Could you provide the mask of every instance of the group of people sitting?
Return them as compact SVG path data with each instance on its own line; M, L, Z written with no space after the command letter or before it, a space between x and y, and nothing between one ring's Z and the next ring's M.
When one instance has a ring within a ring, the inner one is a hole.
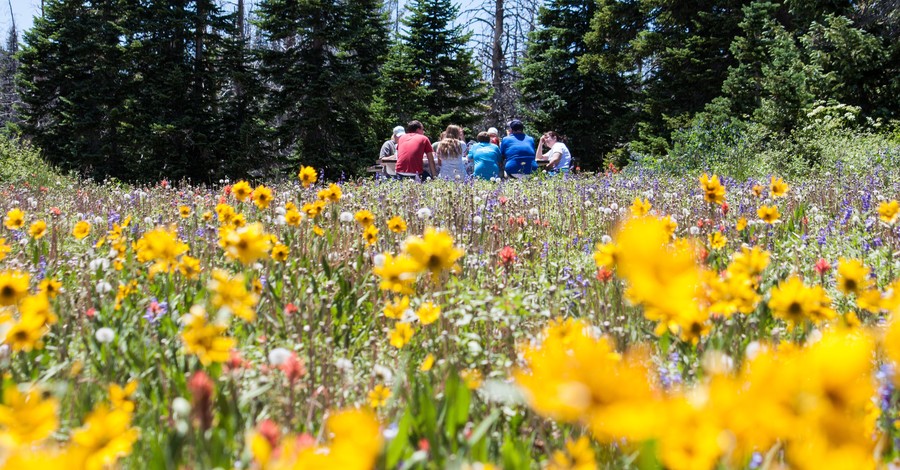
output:
M484 179L502 178L506 176L517 177L530 174L538 168L537 161L546 162L545 170L554 174L568 172L572 163L572 156L560 135L553 131L544 133L536 145L534 138L525 134L522 120L514 119L507 124L507 136L500 139L497 129L493 127L478 134L474 142L466 142L462 127L450 124L433 145L426 135L424 127L420 121L411 121L406 127L398 126L394 128L392 138L383 144L379 157L384 161L396 157L396 177L425 180L430 177L438 177L451 180L464 178L469 175Z

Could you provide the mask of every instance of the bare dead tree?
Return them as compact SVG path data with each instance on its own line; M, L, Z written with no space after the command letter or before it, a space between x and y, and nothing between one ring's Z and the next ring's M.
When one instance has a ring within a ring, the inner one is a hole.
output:
M484 78L491 84L493 90L489 103L490 108L483 123L484 127L496 125L517 114L518 92L512 85L518 78L518 67L524 54L527 36L534 28L536 13L536 4L529 0L483 0L462 13L466 26L472 30L471 42L475 45L475 59L482 70Z

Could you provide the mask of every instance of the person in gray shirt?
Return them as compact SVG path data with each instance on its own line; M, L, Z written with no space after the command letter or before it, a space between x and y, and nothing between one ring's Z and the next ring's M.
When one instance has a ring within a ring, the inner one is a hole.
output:
M392 138L383 144L380 151L379 158L384 158L396 155L397 151L397 142L400 136L405 135L405 130L403 126L396 126L392 132Z

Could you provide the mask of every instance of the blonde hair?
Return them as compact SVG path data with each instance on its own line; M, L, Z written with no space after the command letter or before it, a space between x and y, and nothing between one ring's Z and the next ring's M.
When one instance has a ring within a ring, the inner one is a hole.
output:
M437 153L441 156L451 156L455 157L460 155L463 151L464 142L463 141L464 136L462 128L456 125L449 125L442 135L442 139L438 148Z

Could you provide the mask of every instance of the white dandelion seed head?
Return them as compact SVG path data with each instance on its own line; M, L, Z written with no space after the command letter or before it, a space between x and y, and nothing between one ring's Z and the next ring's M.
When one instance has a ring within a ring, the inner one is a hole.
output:
M380 379L383 383L387 384L391 383L393 378L393 374L391 370L385 366L379 365L374 365L372 371L376 378L376 380Z
M337 369L345 373L348 373L352 371L353 366L351 361L345 358L339 358L335 361L335 365Z
M608 235L603 235L601 238L601 242L605 244L608 244L612 242L612 237Z
M276 367L283 364L287 361L291 354L291 352L287 349L282 347L278 347L270 351L268 355L269 364Z
M190 414L191 410L191 406L190 402L186 399L182 397L177 397L173 399L172 406L172 410L174 415L179 418L187 418Z
M97 293L99 294L103 294L108 293L112 291L112 287L110 283L102 280L97 283L95 288Z
M539 212L538 208L532 208L529 210L529 214L533 216L537 216L539 213Z
M613 203L609 206L612 211L615 211L619 209L619 207L617 203Z
M89 269L93 272L95 272L99 270L104 271L108 270L110 264L108 258L97 258L90 261L89 265Z
M348 223L353 222L354 218L353 214L347 211L341 212L341 213L339 217L339 220L344 223Z
M112 342L115 338L116 334L111 328L107 327L102 327L95 332L95 337L98 342L105 344Z
M477 215L473 217L473 223L477 225L480 225L483 221L482 217Z
M695 226L691 226L689 230L689 231L692 236L696 236L699 235L700 230L699 228Z
M373 262L375 266L380 267L384 266L384 265L386 258L384 254L378 253L380 254L376 254L373 258Z
M426 219L431 217L432 216L432 212L429 208L425 207L418 209L417 213L416 214L418 218L422 219Z
M761 344L757 341L751 341L747 346L745 350L745 355L748 360L753 360L761 352L762 348Z

